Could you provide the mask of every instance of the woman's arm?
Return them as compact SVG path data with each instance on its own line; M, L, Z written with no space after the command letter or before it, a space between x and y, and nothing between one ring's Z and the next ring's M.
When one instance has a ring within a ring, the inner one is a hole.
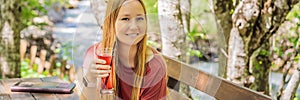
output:
M94 51L96 46L94 45L90 47L89 48L86 53L84 58L83 65L83 72L82 76L83 81L80 82L83 82L84 80L85 78L86 86L89 82L91 84L95 84L95 86L91 87L84 86L83 91L82 91L84 95L87 100L92 100L96 98L98 100L100 99L100 84L97 84L97 78L107 77L109 72L110 72L110 66L108 65L102 65L106 63L105 60L99 59L97 58Z
M89 68L93 60L93 58L94 46L90 46L92 47L89 47L85 54L83 62L82 71L83 73L81 74L82 76L79 75L79 77L82 77L78 79L81 79L82 87L83 87L81 93L82 91L81 95L82 97L80 98L87 100L95 100L100 99L100 96L97 91L97 88L93 87L86 87L83 83L84 76L89 82L95 82L96 80L91 78L87 78L89 75L86 74L89 73Z

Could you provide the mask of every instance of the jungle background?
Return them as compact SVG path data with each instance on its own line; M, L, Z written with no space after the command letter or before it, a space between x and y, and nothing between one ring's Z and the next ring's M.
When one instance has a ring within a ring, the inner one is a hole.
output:
M148 45L158 48L165 55L189 64L198 69L224 78L241 86L246 87L279 100L300 100L300 90L299 86L300 78L300 48L300 5L299 0L206 0L144 0L147 10L149 21L148 33L149 37ZM106 0L24 0L19 1L15 0L1 0L0 28L0 51L1 79L8 78L23 78L38 77L57 76L64 80L73 81L76 68L81 67L85 51L89 45L101 40L101 27L105 10ZM200 100L214 99L197 90L182 84L174 86L183 94L195 100L202 99Z

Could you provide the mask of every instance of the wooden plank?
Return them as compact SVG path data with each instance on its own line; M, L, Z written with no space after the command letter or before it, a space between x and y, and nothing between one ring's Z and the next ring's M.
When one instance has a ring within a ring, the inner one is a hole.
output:
M225 100L241 100L239 99L248 100L271 100L271 98L262 94L260 94L254 91L247 88L236 85L232 85L234 84L228 81L224 80L221 84L218 91L217 92L215 96L217 98L221 98ZM223 95L228 95L226 96Z
M15 84L21 80L19 78L15 78L13 79L5 79L1 80L2 85L3 85L5 93L4 91L4 93L10 94L11 92L10 87L14 85Z
M59 100L59 99L55 94L51 93L31 93L32 96L37 100ZM25 81L40 82L41 82L43 81L39 78L23 78L20 80Z
M49 93L31 93L34 97L36 100L59 100L59 98L55 95L57 94Z
M190 100L187 96L183 95L176 91L172 89L168 88L168 92L167 97L168 99L166 100Z
M60 79L56 76L51 76L53 77L49 77L41 78L42 81L47 82L64 82L64 81Z
M169 76L184 83L197 89L203 92L220 100L242 100L240 99L247 100L271 100L271 98L265 95L261 94L258 93L252 90L237 85L225 80L225 79L209 74L200 70L198 70L186 64L176 60L171 59L168 57L164 56L165 59L168 67L167 66L168 76Z
M0 94L5 94L6 92L5 88L1 80L0 83ZM1 100L1 99L0 98L0 100Z
M22 92L11 92L10 87L14 85L15 84L21 80L19 78L15 78L13 79L7 79L1 80L2 83L5 89L5 93L9 94L10 98L14 100L34 100L34 98L30 93Z
M0 100L11 100L11 99L9 95L10 94L0 94Z
M70 94L55 94L59 99L64 100L79 100L80 99L78 95L76 94L78 93L73 92ZM41 78L42 81L47 82L66 82L62 80L57 77L47 77L45 78Z
M14 100L35 100L33 96L29 93L25 92L12 92L10 95L11 99Z

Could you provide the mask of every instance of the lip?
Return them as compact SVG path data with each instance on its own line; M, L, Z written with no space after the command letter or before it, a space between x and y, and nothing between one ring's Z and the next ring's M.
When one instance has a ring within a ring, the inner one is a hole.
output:
M129 33L125 34L126 36L135 37L139 35L139 33Z

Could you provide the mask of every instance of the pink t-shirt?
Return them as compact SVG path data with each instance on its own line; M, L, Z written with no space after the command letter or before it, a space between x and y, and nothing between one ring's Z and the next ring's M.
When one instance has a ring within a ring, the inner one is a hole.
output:
M154 56L150 61L146 63L146 73L143 79L143 83L142 88L140 92L140 99L143 100L153 100L166 99L166 88L167 84L166 81L166 66L163 59L159 54L158 52L154 51ZM133 83L134 72L132 68L125 67L124 65L119 64L116 73L118 77L119 85L118 97L125 100L130 100L132 91ZM83 64L83 68L88 68L89 65L92 61L94 56L95 45L92 45L87 51L84 60Z

